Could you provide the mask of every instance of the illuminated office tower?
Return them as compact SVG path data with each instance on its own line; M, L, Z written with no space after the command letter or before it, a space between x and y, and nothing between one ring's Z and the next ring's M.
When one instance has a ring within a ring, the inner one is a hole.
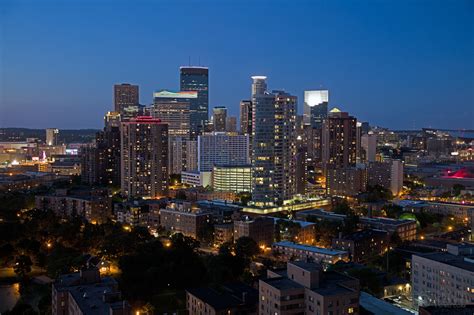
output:
M253 176L252 201L257 207L273 206L293 197L296 191L295 168L296 142L296 108L297 98L283 91L266 92L266 76L254 76L252 88L252 132L253 136L252 145L252 166Z
M329 112L328 118L324 120L322 128L322 161L325 168L329 167L334 168L343 168L353 166L356 164L356 144L357 140L356 125L357 121L355 117L351 116L346 112L341 112L339 109L335 108Z
M213 110L213 122L214 128L212 129L216 132L222 132L226 131L227 107L220 106L218 107L214 107Z
M46 131L46 144L49 146L53 146L58 145L58 142L59 130L55 128L47 128Z
M168 123L169 162L168 162L170 174L179 174L185 170L189 170L190 159L196 159L187 154L189 151L187 147L191 138L191 104L197 101L198 93L195 91L187 91L175 92L162 90L154 93L153 117L158 118L164 123Z
M304 91L304 123L307 125L311 125L311 127L320 129L324 120L328 114L328 110L329 90L314 90L312 91Z
M139 108L139 85L133 85L126 83L122 84L118 84L114 85L114 111L119 113L123 116L132 116L138 112Z
M140 116L121 123L121 187L122 194L129 198L142 197L154 198L167 195L168 189L168 125L163 123L159 119L148 116Z
M208 120L209 110L209 101L208 97L209 89L209 70L207 67L193 66L182 66L180 69L180 91L197 91L197 101L192 103L191 104L191 124L192 138L196 140L199 130L203 130L205 125Z
M249 136L252 132L252 102L249 100L242 100L240 103L240 132L243 134L249 134Z

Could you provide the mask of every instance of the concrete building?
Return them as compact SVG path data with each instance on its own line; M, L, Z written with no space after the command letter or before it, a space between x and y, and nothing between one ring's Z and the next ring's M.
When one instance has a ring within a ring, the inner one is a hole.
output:
M225 132L226 130L227 110L227 108L222 106L218 106L213 108L213 131L218 132Z
M463 245L447 245L447 252L438 252L422 254L412 254L411 271L413 301L415 308L430 306L461 306L474 304L474 248L472 244L465 244Z
M366 230L357 231L353 233L333 239L331 248L345 251L349 251L350 255L351 261L359 263L376 256L381 255L387 251L389 243L388 232L383 230L365 229Z
M192 208L190 203L172 203L165 209L160 209L160 225L167 231L174 233L181 233L184 235L192 237L196 239L200 239L202 234L206 228L208 228L211 223L211 215L207 212Z
M339 196L354 196L362 192L366 191L367 185L367 172L364 165L357 165L359 166L347 167L342 167L338 168L331 166L326 169L326 192L328 195Z
M180 91L197 91L197 97L196 101L191 103L191 138L196 139L198 134L203 130L205 125L208 120L209 112L209 71L208 67L194 66L180 66Z
M118 289L118 283L111 277L105 277L101 278L98 268L88 268L76 273L62 275L52 284L52 315L87 315L98 314L121 315L132 315L131 307L128 302L122 299L121 293Z
M187 314L192 315L200 315L204 314L215 315L232 315L245 314L254 315L258 314L258 291L255 289L242 283L234 283L230 284L225 284L217 288L212 288L208 287L189 289L186 290L186 300Z
M212 172L204 172L192 171L184 172L185 171L181 172L181 182L184 184L189 185L193 187L204 187L211 186L212 184Z
M110 191L106 189L96 189L69 191L65 189L58 189L53 195L39 195L35 196L35 208L43 210L51 210L58 216L64 218L70 218L76 216L81 217L92 223L104 223L112 217L112 203Z
M248 135L240 135L231 133L217 132L202 134L198 138L198 170L201 172L211 172L214 166L228 165L241 166L250 164L249 153L249 139Z
M371 133L367 134L361 135L361 146L362 150L361 155L361 161L364 162L375 162L376 157L377 141L377 137L374 133Z
M403 170L403 162L399 160L391 159L387 159L382 162L369 162L367 166L368 185L372 186L379 185L391 191L392 195L396 196L402 191L404 175Z
M327 117L328 113L329 91L327 90L314 90L312 91L304 91L304 109L303 120L305 125L309 125L313 128L321 129L323 122Z
M55 146L59 144L58 139L59 133L59 129L53 128L47 128L46 131L46 145L51 146Z
M351 166L355 166L356 160L356 123L357 121L355 117L351 116L346 112L341 112L339 109L335 108L330 111L326 120L324 120L322 128L322 162L325 167L331 166L333 168L345 168Z
M133 113L137 113L139 106L139 85L133 85L126 83L118 84L114 85L114 111L121 114L124 117L134 116Z
M158 119L147 116L141 116L122 122L121 133L121 188L122 194L129 198L140 197L149 197L154 198L167 195L168 189L168 125L163 123Z
M215 243L218 247L219 246L227 242L232 242L233 240L233 226L232 222L227 224L218 224L214 225L214 245Z
M352 314L359 314L359 280L333 271L324 271L323 267L318 264L299 261L295 261L287 263L287 270L281 272L267 271L267 279L259 280L259 314L265 315L314 314L339 314L343 315Z
M222 165L220 166L214 166L212 173L212 186L214 190L219 191L229 191L237 193L244 192L251 192L252 186L252 169L251 165L236 166L228 165Z
M242 237L247 237L251 238L256 242L259 247L270 247L274 240L274 221L272 218L264 217L259 217L252 219L245 217L241 220L234 221L234 240L237 240Z
M285 200L291 199L296 193L295 163L296 147L296 111L297 97L282 91L274 91L270 94L266 90L266 76L253 76L252 93L252 159L253 175L252 202L259 207L270 207L281 203Z
M301 260L305 261L309 260L315 262L325 264L333 264L341 260L344 261L349 261L349 252L346 250L329 249L316 246L301 244L296 243L288 241L282 241L273 244L272 247L273 252L279 255L282 259L287 260Z

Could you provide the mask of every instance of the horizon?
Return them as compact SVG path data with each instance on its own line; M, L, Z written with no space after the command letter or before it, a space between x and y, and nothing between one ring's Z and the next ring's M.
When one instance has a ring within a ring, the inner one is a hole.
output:
M162 89L179 90L179 67L188 64L209 67L209 117L214 106L227 106L230 115L238 117L238 101L250 98L251 75L267 75L269 90L282 89L298 97L298 114L302 114L304 90L329 89L329 108L337 107L370 124L397 130L415 130L423 128L458 129L474 129L474 22L474 3L470 1L442 2L373 2L351 1L317 2L299 1L298 5L283 1L237 2L223 3L204 1L183 19L174 19L184 10L188 10L190 1L162 2L139 1L132 4L118 0L111 9L109 1L62 2L57 0L39 4L29 1L6 1L0 4L0 25L2 29L0 57L2 64L0 92L0 128L23 126L32 128L101 129L104 114L113 109L113 85L123 82L140 85L140 104L151 105L153 91ZM31 46L40 52L31 54ZM22 24L15 23L21 18Z

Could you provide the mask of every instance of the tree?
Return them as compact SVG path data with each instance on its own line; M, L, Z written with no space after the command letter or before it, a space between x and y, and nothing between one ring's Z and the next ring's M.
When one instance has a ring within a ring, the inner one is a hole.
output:
M352 210L347 202L348 201L343 200L343 201L337 203L333 208L333 212L339 214L347 215L352 212Z
M392 218L399 218L403 211L403 208L400 206L393 204L387 204L389 205L384 205L381 209L385 211L387 217Z
M240 237L236 242L235 247L235 251L236 255L242 257L246 259L249 259L257 255L260 251L260 250L257 244L252 238L246 237Z
M240 204L246 206L248 205L248 203L251 199L252 198L251 193L247 192L241 192L239 193L238 193L237 197Z
M31 272L32 268L32 262L29 256L25 255L22 255L18 256L15 262L14 268L14 272L21 278L24 279L27 275L27 274Z
M464 186L460 184L454 184L452 188L453 194L454 196L458 196L462 193L460 192L465 189L465 186Z

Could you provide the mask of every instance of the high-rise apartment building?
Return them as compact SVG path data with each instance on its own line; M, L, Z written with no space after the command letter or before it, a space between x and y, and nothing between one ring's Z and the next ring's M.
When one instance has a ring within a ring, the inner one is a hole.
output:
M59 144L58 143L59 130L55 128L47 128L46 131L46 145L50 146L54 146Z
M251 165L236 166L228 165L224 165L220 166L214 166L212 173L212 186L215 191L225 191L237 193L244 192L251 192L252 186L252 170Z
M226 107L220 106L218 107L214 107L213 110L213 131L218 132L225 132L226 130L227 109Z
M208 172L212 171L214 166L230 165L237 166L247 165L250 164L250 159L248 154L249 140L248 135L239 135L234 133L216 132L203 134L198 137L198 171L203 172Z
M252 142L253 192L252 201L257 207L273 206L293 197L296 191L295 168L296 140L296 108L297 98L283 91L266 92L266 77L254 75L252 89L252 113L252 132L253 138Z
M122 84L118 84L114 85L114 111L119 113L123 116L134 116L138 112L139 106L139 85L133 85L126 83Z
M322 128L322 161L324 167L339 168L343 168L356 165L356 118L350 115L346 112L341 112L339 109L335 108L330 111L328 118L324 120Z
M209 70L207 67L193 66L182 66L180 69L180 91L197 91L197 101L191 104L191 124L192 136L195 140L200 130L203 130L205 125L208 120L209 112Z
M247 134L251 135L252 131L252 102L249 100L242 100L240 103L240 132L243 134Z
M122 194L130 198L137 197L149 197L153 198L167 195L168 187L168 125L163 123L159 119L148 116L139 116L126 121L122 122L121 129L121 153L122 157L121 162L121 186Z
M108 112L104 118L105 128L96 134L95 143L81 149L81 177L83 182L92 185L107 185L120 186L121 162L121 145L120 122L120 114L116 112Z
M311 126L311 127L320 129L324 120L328 114L329 90L314 90L310 91L304 91L304 123Z
M367 170L368 176L368 185L373 186L378 185L390 190L393 195L396 196L402 191L403 183L403 164L401 160L387 159L382 162L369 162Z

